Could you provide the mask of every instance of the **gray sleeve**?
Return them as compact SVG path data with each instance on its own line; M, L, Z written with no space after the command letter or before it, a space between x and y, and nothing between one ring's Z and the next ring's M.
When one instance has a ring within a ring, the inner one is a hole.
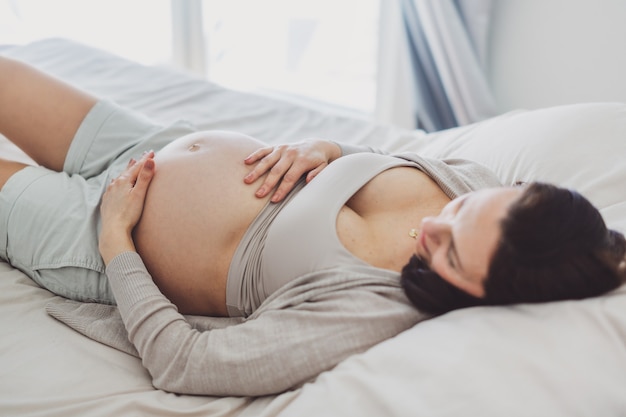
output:
M447 196L453 199L466 193L486 188L503 186L494 172L480 164L469 160L461 159L445 159L443 160L423 157L414 153L401 153L394 156L414 162L418 165L419 169L423 171L437 183Z
M497 187L502 185L500 181L492 171L485 167L475 162L463 159L450 159L442 160L424 157L414 152L408 152L391 155L416 163L419 169L431 177L442 189L447 196L453 199L463 194L485 188ZM341 149L343 156L364 152L384 154L390 155L390 153L369 146L346 144L335 142Z
M341 156L346 156L351 154L360 153L368 153L389 154L380 149L371 147L366 145L357 145L338 142L333 142L340 147L341 151Z
M261 313L243 323L224 328L201 332L191 327L153 283L138 254L129 252L119 255L108 266L107 271L128 335L153 379L154 386L163 390L186 394L255 396L274 394L296 387L330 369L351 354L361 352L415 324L419 315L410 305L384 296L385 288L368 290L362 285L347 289L319 292L317 298L279 300L274 307L265 307Z

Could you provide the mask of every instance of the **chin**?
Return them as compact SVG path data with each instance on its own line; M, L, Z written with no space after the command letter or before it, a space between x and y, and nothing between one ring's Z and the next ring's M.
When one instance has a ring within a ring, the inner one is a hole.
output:
M451 284L445 280L430 268L424 260L416 255L413 255L409 261L403 268L401 274L401 284L408 298L417 309L428 314L438 315L457 309L485 304L484 300L471 295Z

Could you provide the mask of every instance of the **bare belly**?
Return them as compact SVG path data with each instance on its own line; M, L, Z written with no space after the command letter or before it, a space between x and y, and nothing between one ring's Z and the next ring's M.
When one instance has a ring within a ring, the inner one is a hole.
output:
M252 168L244 164L244 158L264 144L245 135L230 132L212 131L197 133L180 138L158 152L155 158L157 170L149 189L142 217L134 232L135 244L155 282L161 290L179 309L180 313L218 316L227 314L225 304L225 288L229 266L234 252L246 229L267 202L267 198L261 199L253 196L257 186L244 184L243 177Z

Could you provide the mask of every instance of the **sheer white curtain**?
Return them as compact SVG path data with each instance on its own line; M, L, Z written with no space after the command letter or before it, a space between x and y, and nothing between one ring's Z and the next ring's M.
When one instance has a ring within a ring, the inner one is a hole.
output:
M497 114L496 106L484 73L492 0L393 0L382 4L387 9L381 11L381 50L379 64L378 108L377 114L382 121L433 131L457 126L479 121ZM396 50L393 56L385 56L385 51Z
M205 37L204 37L202 0L171 0L172 44L172 61L175 66L187 70L199 76L204 76L207 70Z

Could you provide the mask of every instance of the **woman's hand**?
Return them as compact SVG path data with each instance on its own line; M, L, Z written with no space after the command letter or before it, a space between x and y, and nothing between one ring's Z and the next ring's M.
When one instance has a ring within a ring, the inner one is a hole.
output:
M131 159L125 171L112 181L103 196L100 209L102 220L102 229L99 242L99 248L106 265L117 255L126 251L135 251L131 233L141 216L143 209L147 190L155 172L154 152L148 152L138 161Z
M259 198L265 197L279 184L271 199L272 202L279 202L289 193L300 177L306 173L306 182L309 182L331 162L341 156L341 148L333 142L321 140L308 140L300 142L260 148L245 159L245 163L249 165L259 162L244 178L245 183L252 184L264 174L269 173L255 194Z

